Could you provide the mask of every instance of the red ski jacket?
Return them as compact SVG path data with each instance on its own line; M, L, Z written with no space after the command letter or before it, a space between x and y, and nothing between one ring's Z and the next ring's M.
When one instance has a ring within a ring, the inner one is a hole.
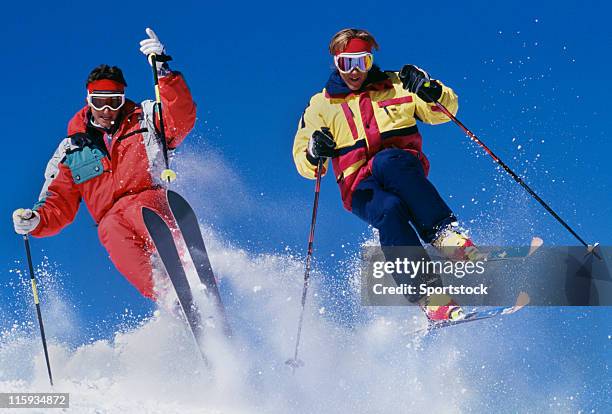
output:
M105 134L91 124L89 108L85 107L76 113L68 125L68 137L63 140L48 163L45 173L46 180L34 209L40 214L41 222L31 234L38 237L44 237L56 234L64 227L73 221L82 198L96 223L100 222L118 201L124 197L161 187L160 173L165 167L154 101L146 100L139 104L127 100L118 119L118 126L112 134L112 144L105 143ZM159 79L167 146L171 150L177 147L193 127L196 119L196 107L185 81L179 73L171 73Z

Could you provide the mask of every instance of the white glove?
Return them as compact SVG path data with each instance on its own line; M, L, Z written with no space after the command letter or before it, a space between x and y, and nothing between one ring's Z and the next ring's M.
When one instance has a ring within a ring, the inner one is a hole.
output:
M164 54L165 50L164 46L159 40L157 36L154 31L150 28L146 28L145 31L149 38L141 41L140 44L140 51L148 57L151 54L155 54L159 55Z
M30 209L25 209L21 208L14 211L12 216L14 224L15 233L23 235L27 234L31 232L37 227L40 222L40 216L37 212Z
M151 54L160 55L165 54L165 49L164 45L160 42L157 36L154 31L150 28L146 28L145 32L150 38L140 41L140 51L147 57L150 64L153 64L149 58ZM164 64L164 62L156 62L156 67L158 72L162 71L162 67Z

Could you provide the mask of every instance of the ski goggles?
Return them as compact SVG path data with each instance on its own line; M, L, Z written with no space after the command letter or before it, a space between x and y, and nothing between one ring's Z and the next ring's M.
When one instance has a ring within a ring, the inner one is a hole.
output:
M88 93L87 97L87 101L90 106L96 110L101 111L107 108L113 111L119 110L123 106L125 102L125 94L121 93Z
M372 67L373 63L373 54L368 52L361 52L357 53L342 53L338 55L334 56L334 62L339 72L344 73L348 73L355 69L361 72L365 72L369 71Z

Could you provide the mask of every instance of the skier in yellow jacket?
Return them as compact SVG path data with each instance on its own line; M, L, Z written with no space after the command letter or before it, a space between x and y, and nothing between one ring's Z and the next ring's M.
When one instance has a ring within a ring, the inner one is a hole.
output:
M334 175L339 185L344 207L378 230L382 247L409 246L421 246L420 239L439 248L451 247L455 259L470 258L478 252L469 237L459 228L456 217L427 178L430 163L422 151L422 139L417 126L417 120L430 124L437 124L450 121L432 101L437 100L455 114L458 108L458 95L440 81L431 79L427 72L413 65L405 65L400 72L382 71L373 63L372 49L378 49L378 43L368 31L356 29L344 29L333 36L328 49L334 60L335 68L323 90L312 97L300 120L293 148L294 160L300 175L314 180L319 159L326 158L322 173L326 172L331 157ZM458 319L464 315L461 309L449 296L424 297L417 295L408 298L419 303L431 320ZM442 283L437 279L434 284Z

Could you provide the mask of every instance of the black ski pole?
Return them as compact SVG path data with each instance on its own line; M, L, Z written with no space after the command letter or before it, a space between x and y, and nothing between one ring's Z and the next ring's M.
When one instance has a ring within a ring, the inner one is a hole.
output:
M159 80L156 62L166 62L173 59L167 55L160 55L152 54L148 57L150 58L153 73L156 102L156 112L158 117L160 137L161 139L163 155L165 164L165 168L161 174L161 179L164 181L171 182L175 180L177 175L169 166L168 150L165 132L164 122L163 118L161 97L159 87Z
M298 355L306 301L309 282L311 263L313 252L314 237L319 198L320 188L324 158L320 157L317 165L315 191L312 214L307 253L305 265L304 281L301 302L301 309L298 324L295 349L293 358L287 360L285 363L291 367L294 374L297 368L304 365L303 361L298 359Z
M53 386L53 381L47 345L43 322L39 300L36 281L33 267L31 255L28 235L23 235L25 247L28 264L31 280L31 284L39 325L41 337L46 363L49 379L51 386Z
M440 102L429 97L425 91L420 91L429 99L447 116L458 126L460 127L471 140L475 142L499 165L519 184L541 205L581 243L586 247L589 253L593 253L598 244L590 245L586 242L533 190L506 164L481 140L460 121L442 104ZM599 257L596 252L595 251L595 256Z

